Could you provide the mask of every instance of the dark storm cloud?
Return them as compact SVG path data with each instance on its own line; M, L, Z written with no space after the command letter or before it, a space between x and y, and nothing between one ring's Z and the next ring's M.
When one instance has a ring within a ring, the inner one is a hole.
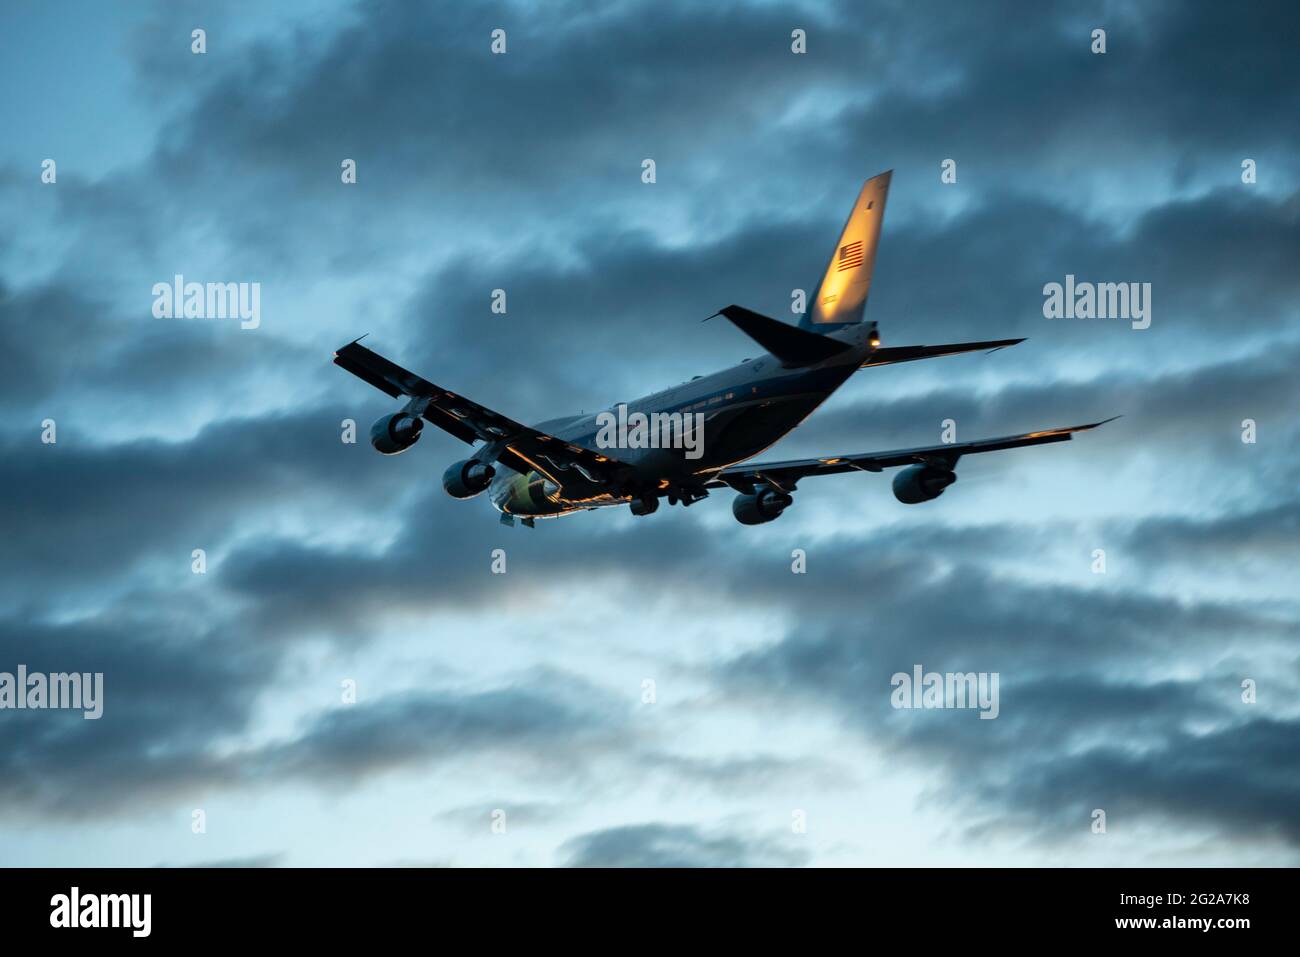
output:
M1261 764L1251 742L1280 741L1288 719L1240 700L1240 681L1252 674L1271 673L1280 659L1295 664L1285 650L1300 633L1293 613L1235 603L1158 598L1135 592L1034 585L980 572L966 563L946 573L917 553L905 569L883 566L857 593L872 615L864 622L847 606L828 606L824 599L802 602L806 621L774 646L738 657L723 672L726 682L745 696L793 698L830 710L871 741L896 751L900 760L943 770L945 803L968 812L1016 817L1020 827L1048 842L1085 834L1091 807L1122 808L1127 819L1178 820L1254 839L1281 832L1300 846L1300 818L1281 796L1287 776L1300 771L1295 750L1270 745L1271 761ZM919 663L927 670L1000 672L1001 705L997 720L979 720L972 711L896 711L889 706L890 677ZM1196 663L1198 679L1174 681L1151 676L1154 661ZM846 557L819 556L834 569ZM1225 783L1209 788L1202 786L1212 776ZM1294 678L1281 677L1281 688L1294 687Z
M1130 536L1130 548L1146 559L1155 561L1210 562L1242 561L1267 563L1286 562L1292 569L1300 569L1300 500L1292 499L1276 505L1264 507L1258 510L1232 513L1213 519L1191 517L1155 518L1141 522ZM1300 463L1293 460L1293 479L1294 469Z
M5 407L30 409L70 377L67 353L60 347L71 342L79 352L95 349L104 339L103 329L89 318L104 308L102 304L90 302L70 289L59 286L48 286L19 291L0 284L0 401Z
M72 273L61 273L39 284L21 289L7 287L0 278L0 408L9 413L0 435L31 434L45 416L92 437L137 417L149 423L159 409L174 408L179 428L195 405L202 408L219 401L234 405L242 392L262 386L277 370L294 369L298 389L315 391L335 379L327 373L331 344L312 348L293 344L272 334L238 329L238 320L159 319L153 316L152 282L140 281L131 296L114 298L106 286L94 286ZM171 272L156 277L171 283Z
M606 199L650 154L667 167L759 159L817 185L828 168L859 168L864 156L882 157L875 165L936 164L955 151L988 176L1014 152L1019 180L1033 180L1035 163L1055 166L1071 155L1079 167L1111 168L1110 144L1119 140L1148 163L1174 165L1191 149L1204 156L1207 127L1232 148L1223 158L1226 178L1235 176L1240 149L1283 148L1299 100L1284 26L1297 16L1288 3L1255 5L1247 16L1210 4L1148 5L1136 12L1064 3L1038 7L1028 30L1023 4L947 6L941 15L921 16L907 4L876 4L866 30L859 7L783 4L702 8L694 4L621 5L592 20L585 4L550 6L544 24L518 7L496 4L435 8L376 2L358 7L359 21L326 34L257 44L233 63L210 54L197 77L182 47L164 47L176 67L160 72L158 43L141 60L147 83L174 89L180 77L197 97L163 135L157 163L177 182L236 184L241 177L212 177L212 167L245 169L302 195L322 195L343 156L364 156L366 188L386 194L472 194L482 210L496 208L493 193L526 190L534 203L584 182L589 198ZM1102 23L1110 29L1110 53L1091 55L1089 31ZM809 54L793 56L788 47L794 25L809 31ZM499 26L510 35L510 53L493 57L488 33ZM332 176L289 177L307 162ZM1214 49L1217 69L1206 69L1204 49ZM588 212L592 204L576 193L569 199ZM812 103L819 109L801 117L795 107ZM259 217L274 233L287 226Z
M170 634L139 634L92 625L43 628L7 621L0 632L0 661L27 663L30 672L103 671L105 712L98 720L85 720L79 712L36 711L6 712L0 731L0 816L94 817L130 813L237 787L265 788L293 781L338 789L359 787L376 775L399 769L429 768L454 759L472 760L491 755L510 757L512 775L581 776L624 723L619 703L585 681L553 671L533 671L504 686L478 691L439 689L395 694L318 713L285 740L249 748L217 747L251 731L255 704L273 685L285 661L280 648L219 635L199 642L189 633L182 642Z
M197 547L213 552L236 532L238 524L261 510L319 502L333 504L332 495L401 499L401 478L362 445L346 445L339 441L341 419L356 413L342 407L304 417L297 415L272 416L250 421L231 420L208 426L190 441L145 440L107 445L90 444L63 421L57 444L41 444L37 419L26 438L11 437L1 446L0 477L15 506L5 525L9 544L3 562L9 584L41 580L56 588L73 589L130 572L142 557L173 562L178 577L190 577L191 551Z
M1037 584L981 571L976 553L960 564L896 533L867 542L853 536L810 550L810 564L817 564L817 575L792 576L787 567L750 575L747 590L792 609L800 622L788 642L740 658L728 667L728 675L760 677L777 688L841 690L844 701L857 701L865 677L886 687L891 674L932 658L982 670L1034 673L1056 669L1145 669L1153 656L1183 653L1200 657L1232 641L1278 642L1295 633L1297 624L1280 611L1241 603L1206 600L1188 602L1128 587L1128 578L1108 588Z
M964 768L979 796L1003 802L1008 788L986 771L997 760L1009 762L1016 776L1012 806L1028 830L1040 829L1048 840L1063 840L1086 833L1093 807L1106 810L1108 833L1136 832L1139 824L1163 818L1257 841L1284 840L1293 848L1300 847L1300 813L1297 809L1295 780L1300 771L1300 721L1265 718L1207 732L1186 729L1173 732L1154 749L1137 748L1124 741L1126 726L1117 725L1113 741L1090 747L1069 761L1053 760L1044 752L1023 756L1015 744L983 750L984 769ZM935 756L962 762L950 746L932 749Z
M565 842L559 850L565 865L576 867L750 867L799 866L807 863L810 856L806 850L754 834L707 830L689 825L648 823L616 827L579 835Z
M408 613L457 608L471 610L481 600L498 600L508 593L514 578L490 575L492 549L505 544L493 515L480 501L477 508L447 509L440 491L436 500L424 495L410 502L410 519L392 546L383 550L314 546L292 539L260 539L229 554L218 572L219 582L237 597L250 600L249 617L269 639L290 642L312 633L331 634L351 642L364 641L382 621Z
M1299 19L1293 3L1254 3L1246 13L1203 1L1192 3L1148 3L1137 5L1060 3L1035 5L1031 29L1026 29L1026 8L1020 3L945 6L941 15L917 16L917 8L892 4L873 14L871 34L883 33L889 46L908 48L914 69L894 78L877 96L848 108L835 122L821 124L813 144L843 156L858 156L866 143L885 155L901 155L936 168L943 157L959 157L959 168L974 181L1033 180L1067 171L1085 179L1098 173L1118 178L1159 171L1172 180L1180 164L1218 181L1234 181L1242 158L1265 151L1294 176L1291 118L1300 108L1300 91L1289 41ZM1107 29L1107 53L1091 53L1091 31ZM843 20L862 15L854 5L845 3ZM1115 144L1123 144L1123 156L1114 155Z
M435 9L396 2L363 4L363 22L338 30L324 48L280 43L260 44L249 62L225 69L164 137L183 153L228 155L264 169L314 156L335 171L340 157L371 146L377 155L368 180L381 190L481 191L542 186L556 172L585 177L608 175L610 160L634 131L633 144L683 145L700 136L719 141L747 129L794 93L818 83L850 86L836 60L860 49L856 38L830 36L823 50L830 55L791 63L788 44L793 7L702 9L693 4L623 5L603 11L597 26L586 3L552 4L542 19L505 4L477 4ZM507 30L509 54L495 57L489 50L492 29ZM815 10L796 15L807 26L821 21ZM463 162L472 160L475 176L466 180ZM639 154L630 167L639 173Z
M0 669L12 672L17 664L26 664L30 673L103 672L103 712L100 718L86 721L79 711L4 711L0 724L0 815L75 817L136 809L139 801L157 805L222 781L224 765L212 746L245 730L256 698L273 677L276 658L238 634L222 632L204 623L204 616L153 595L146 608L136 613L124 611L88 622L45 626L29 620L6 620L0 624Z
M392 769L490 753L511 755L514 769L581 772L583 747L609 734L623 721L618 705L597 688L570 676L539 671L517 685L480 692L412 692L387 696L372 703L359 703L319 715L301 734L288 742L263 749L242 764L245 772L268 781L287 775L342 786L355 786L357 779Z
M638 187L641 159L652 155L668 167L695 162L708 142L735 149L774 108L819 83L849 85L839 65L858 45L844 36L824 41L823 50L839 49L840 59L808 60L789 70L790 12L779 9L705 10L685 4L610 8L594 28L587 4L550 8L544 20L507 5L463 5L435 8L396 3L359 4L359 22L325 35L259 43L231 58L215 47L198 72L176 51L176 69L160 73L152 47L143 76L145 85L188 86L195 100L163 128L152 163L155 190L167 215L197 208L258 267L301 261L311 248L302 237L338 233L339 243L329 261L336 272L383 268L378 251L392 246L394 224L418 196L428 212L425 233L436 231L438 213L450 210L479 219L515 209L521 193L537 208L589 212ZM359 189L340 195L338 166L344 157L358 159ZM490 54L490 31L506 28L511 51L503 57ZM819 21L817 13L799 13L805 26Z

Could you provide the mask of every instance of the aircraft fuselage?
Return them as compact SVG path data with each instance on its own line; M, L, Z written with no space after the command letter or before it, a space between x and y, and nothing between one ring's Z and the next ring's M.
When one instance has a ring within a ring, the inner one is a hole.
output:
M703 486L714 472L756 456L795 428L858 370L874 347L871 342L874 332L869 324L857 323L828 334L830 338L852 345L850 349L814 365L788 369L770 353L626 403L627 412L703 414L704 418L698 458L689 458L685 448L623 448L598 444L601 428L597 413L544 421L533 426L571 444L596 451L635 468L638 483L649 489L680 489L687 495ZM537 471L522 473L500 466L488 490L490 502L500 511L522 517L555 517L581 510L629 503L633 493L613 493L606 484L589 481L578 474L560 486Z

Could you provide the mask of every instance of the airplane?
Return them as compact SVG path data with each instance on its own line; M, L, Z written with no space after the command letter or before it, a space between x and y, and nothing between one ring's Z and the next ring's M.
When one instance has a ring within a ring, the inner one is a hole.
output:
M660 422L700 421L704 430L693 451L681 442L660 442L649 448L620 431L618 448L610 447L609 411L558 418L528 426L422 378L354 341L336 351L333 363L406 404L374 422L370 438L375 450L391 456L411 448L428 422L477 449L445 470L442 486L453 499L468 499L486 491L503 524L513 525L516 516L530 529L536 520L624 504L638 517L656 512L661 501L688 506L723 488L734 490L733 515L743 525L757 525L776 520L792 503L798 482L812 476L903 467L893 478L893 493L901 504L918 504L938 498L956 479L955 466L964 455L1064 441L1112 420L962 443L751 464L745 463L793 430L860 369L1017 345L1023 338L932 345L882 346L877 323L863 321L892 173L892 169L865 181L807 309L795 326L732 304L718 312L766 350L763 355L624 404L624 422L637 413Z

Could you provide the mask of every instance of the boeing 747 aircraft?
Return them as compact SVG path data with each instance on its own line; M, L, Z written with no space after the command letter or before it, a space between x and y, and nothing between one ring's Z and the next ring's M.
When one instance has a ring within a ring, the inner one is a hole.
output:
M486 491L504 523L556 517L587 509L627 504L635 516L656 512L661 499L688 507L718 489L734 489L733 514L742 524L755 525L775 520L791 505L798 481L810 476L903 467L893 478L893 493L901 503L916 504L935 499L956 480L955 466L963 455L1063 441L1106 421L971 442L743 465L796 427L861 368L1016 345L1023 338L936 345L882 347L876 323L863 321L892 171L868 179L858 196L808 308L796 327L731 304L718 312L767 351L761 356L630 402L615 410L548 420L529 427L410 372L354 341L335 353L334 363L406 404L373 423L371 442L380 453L397 454L413 446L427 422L478 449L446 469L442 484L452 498L469 498Z

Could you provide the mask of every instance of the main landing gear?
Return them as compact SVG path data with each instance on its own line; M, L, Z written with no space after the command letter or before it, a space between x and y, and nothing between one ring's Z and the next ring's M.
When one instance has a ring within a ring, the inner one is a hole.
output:
M679 505L687 506L708 497L708 492L703 489L673 487L663 494L669 505ZM630 509L634 515L641 516L652 514L659 508L659 495L652 492L645 492L634 496L629 503Z

